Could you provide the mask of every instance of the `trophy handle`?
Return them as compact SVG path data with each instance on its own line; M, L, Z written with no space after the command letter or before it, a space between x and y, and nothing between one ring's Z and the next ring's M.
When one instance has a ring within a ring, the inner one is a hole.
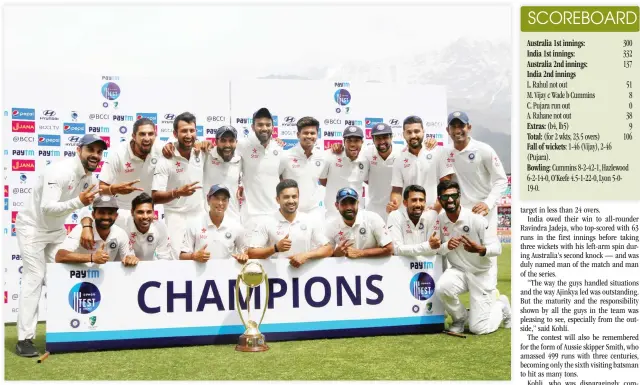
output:
M260 321L258 325L258 327L261 325L265 314L268 307L269 297L269 286L268 277L265 271L264 276L264 280L266 284L265 287L265 303Z
M240 306L239 298L240 296L240 292L241 274L239 274L236 283L236 289L235 287L236 295L236 308L238 309L238 313L242 322L246 329L247 325L242 314L242 310Z

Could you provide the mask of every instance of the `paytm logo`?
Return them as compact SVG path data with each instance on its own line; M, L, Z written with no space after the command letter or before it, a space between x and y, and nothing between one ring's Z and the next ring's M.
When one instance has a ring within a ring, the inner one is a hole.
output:
M431 262L411 262L410 264L410 268L413 269L420 269L418 270L427 269L434 269L434 264Z
M15 120L29 120L34 121L35 119L35 109L29 108L12 108L12 119Z
M59 135L38 135L38 146L60 146L61 144L61 139Z
M334 87L341 88L346 87L350 87L350 83L348 82L334 82Z
M100 271L96 269L89 269L87 270L71 270L70 273L70 278L85 279L89 279L94 278L96 279L100 277Z

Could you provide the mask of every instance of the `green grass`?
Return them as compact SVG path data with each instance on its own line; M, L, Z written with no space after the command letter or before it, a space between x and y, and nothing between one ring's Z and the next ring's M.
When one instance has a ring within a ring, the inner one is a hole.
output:
M226 345L60 354L52 355L42 364L37 364L36 360L15 356L16 326L5 326L5 380L307 380L511 380L511 331L501 328L493 334L482 336L469 335L464 339L443 335L416 335L318 340L269 343L271 350L263 353L235 353L233 345ZM510 297L511 245L503 245L503 253L499 260L498 290ZM36 346L44 353L45 324L39 324ZM468 294L461 299L468 306Z

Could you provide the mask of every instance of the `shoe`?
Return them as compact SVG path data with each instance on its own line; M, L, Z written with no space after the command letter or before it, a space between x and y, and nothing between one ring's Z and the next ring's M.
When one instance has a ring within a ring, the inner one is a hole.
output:
M16 352L19 356L24 357L37 357L39 354L33 343L31 339L24 339L26 340L19 341L16 345Z
M503 325L505 329L510 329L511 327L511 309L510 305L509 300L505 295L501 295L498 300L504 304L502 311L503 313L503 319L504 323Z
M459 320L453 321L451 325L448 330L451 332L458 333L463 333L465 324L467 322L468 318L468 311L464 318Z

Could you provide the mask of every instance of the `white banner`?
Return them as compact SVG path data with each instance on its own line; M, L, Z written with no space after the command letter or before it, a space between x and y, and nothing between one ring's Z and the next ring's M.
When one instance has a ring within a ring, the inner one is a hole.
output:
M141 262L136 268L126 268L119 263L92 265L48 264L48 308L53 310L48 315L46 343L49 352L228 343L235 343L244 330L236 309L235 284L242 265L231 259L213 261L203 264L192 261L171 261ZM270 287L270 297L261 330L268 341L338 337L439 332L444 328L444 311L441 303L434 295L435 284L442 272L441 257L408 258L394 256L387 258L375 258L356 260L344 258L331 258L309 261L299 269L292 268L286 258L260 261L266 271ZM251 299L251 318L258 323L265 304L265 283ZM246 298L246 288L241 284L241 302Z

